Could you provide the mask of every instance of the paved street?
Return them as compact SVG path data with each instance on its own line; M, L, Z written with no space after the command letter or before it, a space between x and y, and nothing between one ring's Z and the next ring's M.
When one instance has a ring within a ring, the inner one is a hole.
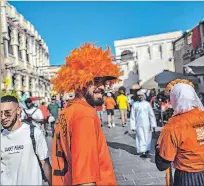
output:
M121 124L121 120L119 119L119 115L118 111L114 111L116 112L116 127L111 129L107 128L106 116L104 117L105 123L103 128L107 141L111 154L114 168L118 184L119 185L165 185L164 172L158 171L155 165L152 161L154 161L154 146L156 142L156 139L153 139L152 147L152 151L149 158L145 159L141 159L137 154L136 156L135 147L135 137L134 133L129 131L127 134L128 127L122 128ZM49 149L51 149L51 137L48 138Z
M153 160L154 162L154 146L156 142L156 139L153 140L152 147L151 157L147 159L142 159L136 154L135 147L135 136L133 132L128 131L128 127L123 128L121 125L121 121L119 118L119 114L116 110L116 127L111 129L108 128L107 125L103 127L104 131L111 154L114 168L118 184L119 185L164 185L165 183L164 176L164 172L158 171L154 163L150 162Z

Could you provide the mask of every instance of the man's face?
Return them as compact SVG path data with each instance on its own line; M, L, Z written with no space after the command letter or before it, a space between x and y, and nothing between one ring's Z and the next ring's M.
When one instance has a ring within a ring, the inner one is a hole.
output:
M139 101L143 101L144 100L144 96L142 95L138 95Z
M56 99L52 99L51 102L53 104L57 103L56 102Z
M11 102L7 102L3 103L0 103L1 107L0 106L1 110L1 122L2 126L6 129L12 127L16 122L19 117L21 111L17 103Z
M31 102L27 103L26 102L26 107L29 109L33 107L33 103Z
M100 102L101 102L103 97L104 89L105 88L104 85L100 84L94 84L96 85L91 85L88 89L88 94L87 96L89 100L95 103Z

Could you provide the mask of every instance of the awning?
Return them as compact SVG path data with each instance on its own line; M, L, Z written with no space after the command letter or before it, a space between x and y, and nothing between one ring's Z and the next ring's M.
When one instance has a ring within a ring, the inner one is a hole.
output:
M196 77L190 76L186 76L180 73L170 71L166 70L165 70L156 76L155 77L155 81L160 85L165 85L172 81L176 79L186 79L194 83L195 84L199 84L199 79Z
M201 57L187 64L183 67L183 71L185 75L189 76L190 75L203 76L204 74L204 56Z
M200 57L189 63L184 66L198 66L196 67L200 66L204 66L204 56Z

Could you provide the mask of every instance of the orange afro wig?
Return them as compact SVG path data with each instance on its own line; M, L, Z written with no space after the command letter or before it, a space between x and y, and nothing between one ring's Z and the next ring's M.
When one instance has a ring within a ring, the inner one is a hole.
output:
M120 70L118 65L112 62L113 58L111 55L111 51L109 47L104 51L100 48L96 47L95 45L90 43L86 43L79 48L73 50L67 58L66 56L66 64L60 68L61 69L57 72L57 76L51 80L53 87L54 91L58 92L59 93L66 93L72 91L78 90L84 88L86 88L88 83L93 82L95 78L100 77L104 77L108 76L111 77L115 77L117 80L121 75Z

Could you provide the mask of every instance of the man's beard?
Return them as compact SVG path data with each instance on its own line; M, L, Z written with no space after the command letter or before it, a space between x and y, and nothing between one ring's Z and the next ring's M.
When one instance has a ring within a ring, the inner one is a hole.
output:
M15 117L13 120L12 120L10 125L8 126L6 126L2 125L4 129L10 129L11 128L12 129L16 122L18 118L17 113Z
M86 94L85 98L89 105L92 105L90 106L95 107L97 105L102 105L103 101L102 99L96 100L94 99L92 95L88 94Z

